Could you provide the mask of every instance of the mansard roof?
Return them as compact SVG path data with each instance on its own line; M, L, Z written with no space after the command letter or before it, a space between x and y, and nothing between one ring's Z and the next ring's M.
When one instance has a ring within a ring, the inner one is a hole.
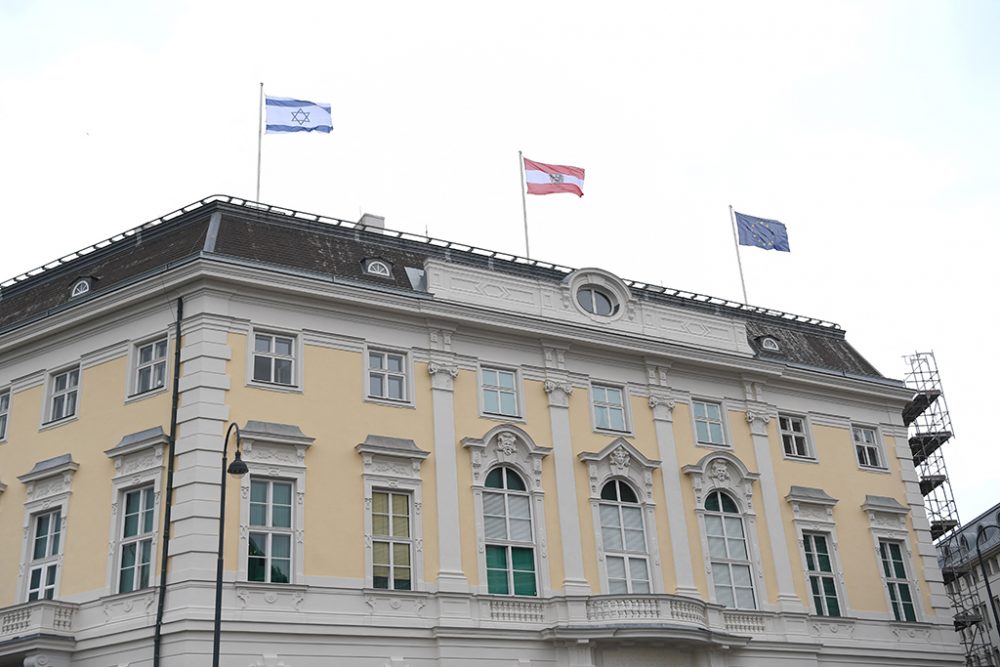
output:
M366 286L426 296L425 262L430 259L554 283L561 283L574 270L564 266L409 233L353 222L276 207L216 194L0 284L0 333L96 298L111 291L202 257L226 258L278 271L289 271ZM634 298L746 322L748 343L759 358L778 363L865 378L883 377L845 339L844 331L835 323L628 279L624 283ZM71 297L69 283L81 275L94 277L96 286L85 294ZM389 277L367 272L368 260L377 259L392 267ZM760 342L767 336L779 341L778 350L764 349Z

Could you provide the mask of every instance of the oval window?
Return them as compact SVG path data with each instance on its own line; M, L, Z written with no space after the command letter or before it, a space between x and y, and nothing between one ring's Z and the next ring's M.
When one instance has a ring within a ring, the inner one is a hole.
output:
M577 300L582 309L589 313L601 316L610 316L615 314L618 309L618 305L608 293L598 287L591 285L586 285L577 290Z
M780 349L779 345L776 339L769 337L764 337L761 341L763 349L771 351L779 351Z

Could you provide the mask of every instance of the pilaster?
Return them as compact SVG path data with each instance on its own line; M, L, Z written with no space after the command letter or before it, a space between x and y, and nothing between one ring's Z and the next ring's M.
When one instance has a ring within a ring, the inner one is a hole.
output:
M700 594L695 585L689 542L686 513L680 484L681 474L677 456L672 417L675 401L668 385L667 365L647 364L647 373L649 380L649 404L652 414L661 464L661 479L666 505L672 557L674 565L677 594L699 598Z
M563 592L567 595L589 595L591 591L584 574L579 514L574 470L576 463L573 454L569 415L569 400L573 390L566 371L564 348L544 345L543 352L546 368L546 379L543 387L548 397L550 420L552 427L552 445L554 454L557 500L564 566Z
M459 515L457 460L457 445L454 414L454 381L459 372L451 348L451 330L433 329L429 332L431 359L427 365L427 372L431 376L435 466L439 553L438 589L442 591L464 593L469 591L468 582L462 566L461 549L461 523Z

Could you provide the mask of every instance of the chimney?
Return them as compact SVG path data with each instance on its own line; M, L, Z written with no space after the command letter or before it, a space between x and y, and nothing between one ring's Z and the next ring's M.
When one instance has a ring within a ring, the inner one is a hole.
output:
M379 216L367 213L364 213L358 222L358 225L366 231L381 233L385 228L385 220L384 216Z

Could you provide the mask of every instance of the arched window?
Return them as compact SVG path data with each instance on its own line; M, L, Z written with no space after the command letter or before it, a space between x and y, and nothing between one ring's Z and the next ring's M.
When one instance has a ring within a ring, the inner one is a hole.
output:
M381 260L375 260L369 260L366 267L367 273L374 275L385 277L391 277L391 271L388 264Z
M608 581L608 592L613 594L642 593L651 593L647 550L642 513L635 491L626 483L620 480L612 480L605 484L601 491L600 516L602 538L605 555Z
M706 497L704 505L706 512L704 517L716 598L717 602L727 607L751 609L756 608L749 555L742 517L735 502L728 494L718 491L713 491Z
M87 279L80 279L71 287L71 298L83 295L90 291L90 281Z
M486 476L482 498L488 592L492 594L530 596L537 595L533 533L530 500L524 480L510 467L496 467Z

